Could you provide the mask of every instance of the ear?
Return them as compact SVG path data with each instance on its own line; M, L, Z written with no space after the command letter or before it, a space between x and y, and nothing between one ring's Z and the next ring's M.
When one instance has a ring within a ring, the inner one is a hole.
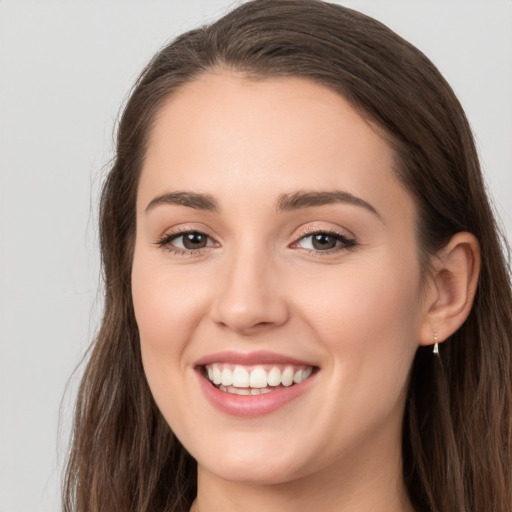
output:
M477 286L480 267L480 251L479 244L475 236L467 232L460 232L453 236L448 244L434 257L432 274L429 280L429 285L425 305L425 314L419 334L419 345L433 345L435 335L439 343L445 340L457 330L464 322L468 316L472 306Z

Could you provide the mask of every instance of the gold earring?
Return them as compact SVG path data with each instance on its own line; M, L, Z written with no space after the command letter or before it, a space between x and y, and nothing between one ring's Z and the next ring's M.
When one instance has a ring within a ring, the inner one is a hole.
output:
M434 331L434 340L433 353L438 355L439 353L439 347L438 342L437 331Z

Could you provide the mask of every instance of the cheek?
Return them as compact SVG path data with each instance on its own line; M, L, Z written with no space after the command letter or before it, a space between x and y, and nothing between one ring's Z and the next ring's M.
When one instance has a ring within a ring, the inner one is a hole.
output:
M159 395L166 396L165 392L173 382L178 380L185 368L185 361L183 354L191 335L199 321L199 311L203 302L199 289L177 272L171 272L169 268L163 268L161 260L157 261L149 254L135 250L132 272L132 293L135 316L139 332L142 357L145 373L157 403L160 402Z
M183 273L172 272L146 254L140 255L135 252L132 274L132 292L135 316L139 332L142 360L145 374L154 399L168 424L183 434L184 411L188 409L187 397L193 396L192 390L186 387L191 385L190 370L187 366L186 349L190 339L200 320L199 312L204 301L199 287L191 286L190 280L183 277ZM194 416L190 410L185 416Z
M340 380L340 386L350 386L355 404L366 404L375 400L378 390L381 397L386 392L397 399L406 384L407 378L417 346L417 335L421 318L421 292L418 269L410 263L389 265L384 258L378 264L347 268L335 279L331 279L328 286L310 302L311 307L310 324L315 330L330 355L333 378Z
M374 438L378 439L398 430L402 420L409 373L417 346L416 334L419 320L418 303L420 299L419 276L415 268L398 265L395 272L383 259L380 265L366 265L359 271L355 266L340 273L336 279L332 278L328 286L309 301L309 327L314 330L317 339L321 341L327 355L326 363L323 369L325 381L332 387L323 400L323 406L318 412L318 425L329 425L329 436L336 445L343 446L348 443L353 448Z
M141 339L141 344L163 349L170 346L176 350L186 337L191 328L199 319L199 313L204 302L204 294L201 289L187 273L173 270L150 257L138 256L136 251L132 271L132 294L136 319Z
M340 303L340 312L347 312L345 320L356 326L363 331L367 330L375 336L387 337L388 332L385 328L394 330L397 335L405 329L409 334L408 327L413 327L417 321L421 295L419 265L414 244L397 243L392 246L384 245L354 259L354 263L344 268L335 288L337 296L331 303Z

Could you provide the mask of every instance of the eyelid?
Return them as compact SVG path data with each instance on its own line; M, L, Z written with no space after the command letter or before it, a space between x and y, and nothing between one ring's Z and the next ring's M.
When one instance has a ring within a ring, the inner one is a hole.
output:
M330 227L322 226L313 226L309 225L301 228L296 235L297 239L302 238L306 236L311 235L318 233L323 233L341 236L348 239L355 240L355 235L345 228L328 226Z
M324 228L317 226L309 226L298 232L296 240L289 246L299 250L305 251L307 254L315 256L325 256L347 250L357 246L357 242L355 236L346 230L339 228ZM323 234L333 237L338 240L336 241L341 243L330 249L316 249L300 247L299 244L303 239L316 235L317 234Z
M166 231L163 235L159 237L155 243L158 246L176 254L186 256L191 256L220 245L213 236L206 232L206 230L191 226L183 226L176 228L172 228ZM190 249L179 247L172 245L172 241L191 233L196 233L205 236L211 243L203 247L195 249Z
M299 231L296 235L295 240L289 247L299 249L315 256L322 255L328 255L352 248L357 245L356 238L347 230L340 228L313 226L307 226ZM172 228L166 231L154 244L176 254L187 256L196 255L212 248L219 247L220 243L204 229L199 229L193 226L184 226L176 228ZM299 245L302 240L318 234L323 234L335 238L337 242L336 246L328 249L304 248ZM178 247L172 244L173 241L190 233L196 233L207 237L207 245L196 249L191 249L183 247Z

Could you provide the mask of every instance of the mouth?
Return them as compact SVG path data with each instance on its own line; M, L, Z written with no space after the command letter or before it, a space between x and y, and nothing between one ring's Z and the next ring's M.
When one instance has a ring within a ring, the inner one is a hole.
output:
M314 387L320 368L304 360L299 360L289 356L266 351L248 353L226 351L208 355L197 361L195 365L196 374L199 379L200 388L209 402L221 413L234 417L246 419L260 417L273 413L304 396Z
M244 396L256 396L274 392L280 389L293 387L309 379L318 368L306 365L281 365L277 364L271 365L253 365L249 366L238 364L232 364L224 362L216 362L202 366L203 376L218 390L226 393Z

